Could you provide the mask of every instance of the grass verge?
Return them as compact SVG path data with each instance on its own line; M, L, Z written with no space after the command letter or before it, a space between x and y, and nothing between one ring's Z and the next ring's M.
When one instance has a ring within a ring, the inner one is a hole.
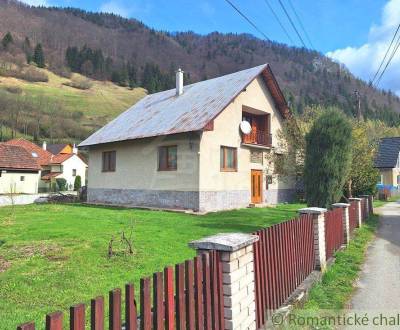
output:
M323 276L321 282L318 282L310 291L308 300L302 308L295 309L292 315L289 319L296 320L297 324L289 324L284 328L297 329L333 329L328 325L324 325L320 323L318 327L305 324L299 324L304 320L310 320L317 317L320 319L340 314L354 291L354 283L358 276L364 261L366 249L371 241L374 237L378 222L378 215L372 215L365 223L362 227L356 230L355 235L347 248L337 253L335 262L326 272Z

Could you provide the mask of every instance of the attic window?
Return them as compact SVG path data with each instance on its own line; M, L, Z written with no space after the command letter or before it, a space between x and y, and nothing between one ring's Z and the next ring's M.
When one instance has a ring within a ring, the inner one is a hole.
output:
M38 158L38 154L36 152L32 152L32 157L37 158Z

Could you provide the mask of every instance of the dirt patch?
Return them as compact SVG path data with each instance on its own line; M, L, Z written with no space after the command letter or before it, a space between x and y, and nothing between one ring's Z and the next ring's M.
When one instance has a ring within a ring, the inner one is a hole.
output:
M20 246L13 246L14 253L17 258L29 258L37 256L46 258L52 261L61 261L69 259L64 253L63 248L54 243L44 242L38 242L35 244L31 244Z
M0 256L0 273L4 272L9 268L11 267L11 262L7 261L4 257Z

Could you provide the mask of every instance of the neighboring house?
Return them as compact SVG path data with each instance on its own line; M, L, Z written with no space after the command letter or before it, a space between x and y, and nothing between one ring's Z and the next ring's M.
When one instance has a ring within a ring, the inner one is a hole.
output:
M30 152L21 147L0 143L0 194L34 194L38 192L38 186L40 166Z
M53 154L53 155L62 154L67 154L78 153L76 148L75 145L67 144L48 144L44 143L46 150Z
M83 158L78 153L77 149L71 145L49 145L52 146L57 146L57 148L52 148L53 151L58 153L54 154L48 150L46 142L44 142L42 147L40 147L34 143L22 138L19 138L8 141L7 144L22 147L29 152L36 158L41 170L40 174L41 174L38 187L39 191L43 192L51 190L57 178L62 178L66 180L68 190L73 190L74 182L77 175L81 176L82 185L84 185L86 179L87 165Z
M88 202L97 203L125 204L137 206L184 209L190 209L201 212L246 207L252 204L274 204L292 199L294 192L293 185L290 181L273 174L273 166L270 155L277 150L278 142L277 134L284 120L290 117L288 106L269 65L260 66L183 87L183 73L179 70L177 74L177 88L147 96L81 143L79 147L88 147L89 155ZM249 130L247 135L240 131L241 121L248 121L241 126L243 131Z
M379 147L377 155L375 159L375 167L379 169L380 175L380 181L378 184L386 186L394 187L398 187L400 184L400 137L392 137L388 138L382 138L380 141Z

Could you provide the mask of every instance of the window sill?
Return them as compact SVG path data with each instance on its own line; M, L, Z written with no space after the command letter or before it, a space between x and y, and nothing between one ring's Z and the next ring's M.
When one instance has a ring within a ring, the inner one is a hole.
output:
M237 169L220 169L220 172L237 172Z

